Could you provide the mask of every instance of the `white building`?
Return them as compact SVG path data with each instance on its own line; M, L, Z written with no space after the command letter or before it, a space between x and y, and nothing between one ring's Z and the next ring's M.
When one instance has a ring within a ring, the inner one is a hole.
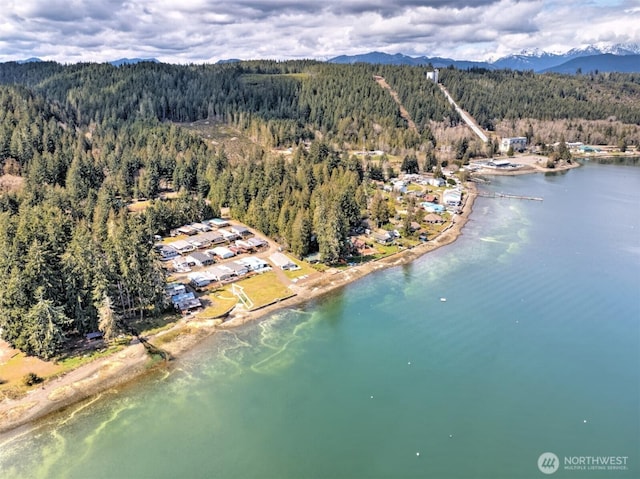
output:
M232 257L235 256L235 253L229 249L225 247L220 246L213 248L210 252L210 253L222 259L227 259Z
M437 68L432 71L428 72L427 72L426 76L428 77L426 78L437 84L439 81L439 71Z
M462 192L456 188L452 190L448 190L443 193L443 202L448 206L458 206L461 204L462 196Z
M275 252L277 253L272 254L269 258L274 265L284 270L291 270L299 268L295 262L294 262L288 257L284 254L279 252Z
M513 148L513 151L523 152L527 145L527 141L526 137L513 137L511 138L503 138L500 144L500 151L505 153L511 148Z

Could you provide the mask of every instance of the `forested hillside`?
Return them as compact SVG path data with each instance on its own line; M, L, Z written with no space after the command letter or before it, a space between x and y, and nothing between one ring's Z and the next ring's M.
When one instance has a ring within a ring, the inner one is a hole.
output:
M631 74L609 73L572 76L555 74L536 74L530 71L495 70L473 69L469 71L448 70L442 70L440 75L442 82L463 107L473 115L483 128L492 130L495 122L505 119L517 119L528 118L540 120L573 119L597 120L614 118L624 123L640 125L640 74Z
M367 178L382 178L385 165L347 152L358 148L377 149L414 159L417 152L429 151L428 164L435 165L437 142L431 127L450 128L460 121L436 86L424 79L424 67L325 64L311 61L283 62L256 61L218 65L174 65L147 63L117 67L107 64L58 65L50 62L0 65L0 144L0 165L5 176L19 179L22 186L0 193L0 326L3 338L26 352L46 358L55 355L67 337L100 329L108 331L124 327L131 319L164 311L163 277L152 248L153 236L185 223L217 215L222 207L230 207L232 216L276 239L298 256L317 249L326 263L336 263L347 251L349 230L365 216L388 219L388 204L368 189ZM441 77L454 96L488 128L505 119L540 118L617 119L634 124L640 123L639 77L633 75L537 76L530 73L445 70ZM230 161L223 148L177 124L205 119L235 128L253 138L255 143L241 158ZM417 132L410 130L391 96L372 79L379 74L395 89L417 125ZM132 215L125 207L134 197L151 199L146 210ZM286 159L271 153L273 147L292 147L292 154ZM173 200L162 199L168 191L178 195Z

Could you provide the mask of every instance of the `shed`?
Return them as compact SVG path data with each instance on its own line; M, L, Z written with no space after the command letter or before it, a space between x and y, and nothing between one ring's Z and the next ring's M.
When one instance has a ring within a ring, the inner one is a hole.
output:
M269 258L274 265L284 270L291 270L299 268L295 262L294 262L288 257L284 254L280 252L277 252L272 254Z

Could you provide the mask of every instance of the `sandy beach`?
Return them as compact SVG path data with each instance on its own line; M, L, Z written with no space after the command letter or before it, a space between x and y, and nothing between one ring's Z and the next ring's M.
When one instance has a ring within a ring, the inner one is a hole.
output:
M0 433L5 433L33 422L55 412L114 388L127 384L156 368L169 367L173 363L153 362L141 344L137 342L114 354L88 363L57 378L45 381L41 386L32 388L25 396L15 399L5 399L0 402ZM429 252L455 241L460 235L472 211L477 192L474 184L469 182L461 213L454 216L452 224L434 239L375 261L341 270L329 270L312 279L290 286L295 296L254 311L235 310L224 320L181 319L171 328L147 338L152 344L156 338L188 325L189 333L177 335L169 341L163 343L161 347L179 361L180 355L220 329L232 328L263 317L282 308L289 308L308 301L355 281L373 272L409 263Z

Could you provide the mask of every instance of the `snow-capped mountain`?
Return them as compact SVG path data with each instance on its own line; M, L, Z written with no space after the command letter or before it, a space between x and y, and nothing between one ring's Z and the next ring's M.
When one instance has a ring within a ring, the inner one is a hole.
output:
M490 63L497 68L508 68L520 70L524 70L529 69L537 72L550 69L580 57L604 55L608 54L617 56L636 55L640 54L640 45L635 43L628 44L616 44L612 45L602 44L589 45L584 47L574 48L564 53L550 53L538 49L530 50L524 50L518 54L515 54L504 57Z
M590 71L613 71L640 72L640 62L636 58L640 53L640 44L617 44L613 45L599 44L572 49L564 53L554 52L548 52L537 48L526 50L488 62L461 61L448 58L422 56L418 57L412 57L398 53L394 55L380 52L371 52L359 55L344 55L327 60L331 63L354 63L359 62L370 63L404 65L425 65L430 64L436 67L443 68L451 65L460 69L465 69L474 67L492 69L532 70L536 72L551 71L575 73L579 69L586 73ZM584 62L576 62L581 58L585 58Z

